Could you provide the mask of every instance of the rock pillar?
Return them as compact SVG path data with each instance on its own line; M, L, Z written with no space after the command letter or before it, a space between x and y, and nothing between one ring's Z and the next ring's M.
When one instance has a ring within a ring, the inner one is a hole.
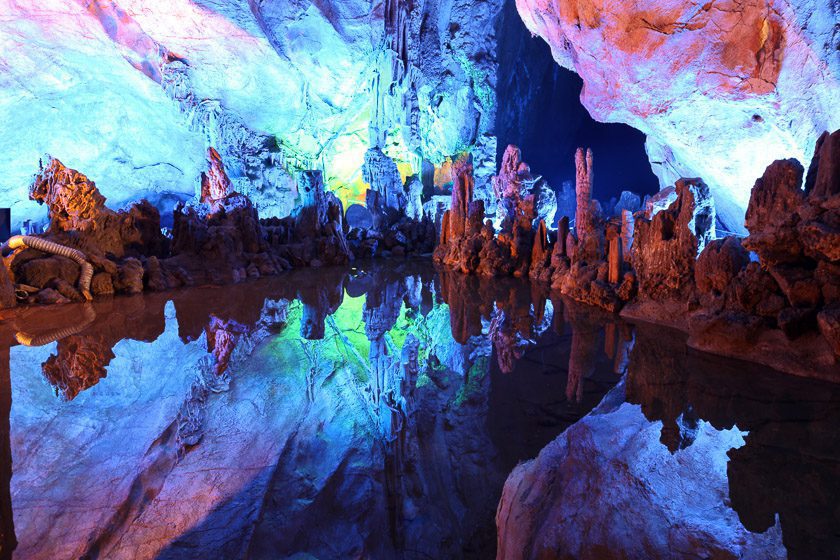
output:
M616 235L612 235L609 241L608 256L608 281L612 284L618 284L621 276L622 262L622 248L621 239Z
M584 148L578 148L575 155L576 173L576 200L577 204L575 220L575 228L579 240L591 230L592 223L591 208L593 177L593 156L592 152L589 148L584 152Z
M472 202L474 189L474 182L472 165L466 161L460 161L453 164L452 168L453 188L449 219L449 239L457 239L463 236L466 230L470 204Z
M633 213L631 211L624 209L621 214L621 245L623 257L625 262L629 262L630 260L632 246L635 226Z
M565 215L558 223L557 238L557 254L564 257L568 256L568 253L566 245L566 241L570 230L569 225L570 219Z
M227 175L220 155L213 147L209 147L207 152L208 162L208 172L201 172L201 202L206 202L222 200L226 198L231 192L231 183Z

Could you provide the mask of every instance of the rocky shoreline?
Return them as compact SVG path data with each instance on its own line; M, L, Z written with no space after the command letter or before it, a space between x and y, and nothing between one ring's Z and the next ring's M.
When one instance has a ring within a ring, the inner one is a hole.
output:
M634 213L624 208L619 215L608 216L592 197L593 157L591 151L577 151L577 207L573 224L568 216L560 220L556 231L551 231L545 219L538 216L537 194L528 191L530 170L515 147L509 147L500 173L495 179L500 208L506 209L498 233L490 220L484 221L483 201L473 201L471 170L468 164L456 166L451 209L444 214L439 244L434 253L435 263L469 274L528 276L575 300L598 306L629 319L667 325L688 332L690 347L756 362L796 375L840 382L840 131L820 137L808 172L794 159L775 161L754 186L746 216L747 238L715 238L714 200L702 179L679 179L674 188L662 191Z
M666 325L687 332L689 346L708 352L752 361L795 375L840 382L840 131L821 136L808 171L794 159L773 162L754 186L746 216L747 238L715 238L715 203L703 179L683 179L642 203L628 199L603 207L592 195L594 171L592 151L577 150L576 215L561 218L554 229L551 191L523 162L518 147L509 146L493 183L498 211L497 224L487 218L484 200L475 198L472 160L467 156L451 163L453 185L449 210L439 213L435 200L424 201L420 179L410 176L404 184L393 161L376 148L368 150L363 171L369 186L366 208L355 208L352 225L340 199L326 190L320 171L301 171L298 177L300 203L288 218L262 220L248 197L233 190L219 153L211 147L198 199L175 207L171 235L160 228L160 212L145 200L119 211L110 210L93 181L50 157L31 187L31 198L48 206L50 223L43 235L15 236L3 246L7 275L0 275L0 310L20 304L54 304L120 294L165 291L193 285L224 285L279 274L294 267L344 265L358 258L431 254L436 264L468 275L528 277L571 299L617 313L628 319Z

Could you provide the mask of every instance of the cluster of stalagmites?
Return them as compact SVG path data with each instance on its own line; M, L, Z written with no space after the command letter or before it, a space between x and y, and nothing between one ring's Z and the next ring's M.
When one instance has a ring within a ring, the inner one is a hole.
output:
M591 151L577 150L576 159L577 174L575 224L563 216L554 233L536 210L536 196L523 189L525 165L521 164L519 150L512 146L506 151L500 173L495 180L499 206L505 213L499 233L485 217L482 201L472 201L472 172L467 162L455 167L451 209L445 213L434 261L468 274L529 276L547 283L568 297L634 318L662 323L688 331L690 345L709 351L762 362L784 371L834 379L840 351L840 131L822 136L802 187L804 168L795 160L776 161L755 184L746 217L747 238L728 237L715 240L715 210L708 186L700 179L682 179L646 202L637 213L616 203L617 215L606 217L592 196L593 163Z
M410 201L397 174L399 192L390 193L381 177L374 175L371 187L376 223L351 229L341 202L333 193L325 191L321 171L302 171L297 179L301 202L289 218L261 220L249 197L234 191L217 150L208 149L208 170L202 174L199 199L175 207L171 236L162 231L159 211L145 200L119 211L110 210L94 182L52 157L43 163L30 191L32 199L47 205L50 223L45 234L13 237L3 246L7 274L0 274L0 310L21 303L62 303L106 295L164 291L190 285L227 284L276 274L294 267L346 264L357 257L415 252L431 252L434 244L434 224L422 218L422 207L414 219L404 215Z
M592 178L592 153L579 150L577 154L577 173L575 233L570 232L570 218L562 217L555 232L549 230L557 205L544 203L546 198L525 164L517 147L509 145L503 157L500 173L493 179L501 218L500 230L496 232L492 221L484 219L484 202L473 200L472 168L466 160L453 166L453 190L451 208L443 216L439 245L434 254L435 261L469 274L527 276L547 282L570 297L616 311L634 295L636 281L626 262L632 242L634 222L630 210L624 210L619 219L608 220L604 217L599 204L591 198Z

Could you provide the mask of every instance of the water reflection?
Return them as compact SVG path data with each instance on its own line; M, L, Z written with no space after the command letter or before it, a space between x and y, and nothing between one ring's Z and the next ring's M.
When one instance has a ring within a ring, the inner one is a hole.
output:
M637 330L637 352L633 353L627 377L627 401L640 404L646 419L662 422L661 441L672 453L693 445L699 423L704 422L719 430L737 429L745 433L744 445L727 451L730 504L747 530L756 533L764 533L779 524L789 559L840 558L840 397L838 385L803 380L777 374L752 364L718 360L702 353L686 350L682 340L669 332L648 326Z
M319 558L492 558L496 544L494 516L505 479L518 462L529 459L597 405L624 376L628 402L640 406L648 423L662 422L660 444L671 454L692 446L700 422L749 431L744 447L730 451L729 475L733 506L748 531L764 531L780 517L786 545L805 554L836 548L836 463L837 392L793 379L798 388L743 379L742 369L687 352L681 339L644 328L636 331L615 317L558 299L523 280L467 277L408 262L402 266L347 270L301 270L285 277L224 288L197 289L51 309L33 309L0 325L0 356L5 394L0 395L0 535L7 558L17 537L16 558L282 558L307 553ZM784 484L784 473L800 472L802 484Z

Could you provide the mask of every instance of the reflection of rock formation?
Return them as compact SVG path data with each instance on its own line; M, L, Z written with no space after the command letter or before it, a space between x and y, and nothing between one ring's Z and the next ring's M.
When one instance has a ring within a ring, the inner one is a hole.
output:
M69 337L59 341L56 348L57 354L50 357L43 365L43 371L47 380L64 399L72 400L81 392L96 384L107 375L107 367L115 356L111 347L113 343L105 340L103 336L82 335Z
M535 460L520 464L508 478L497 515L499 538L498 559L575 558L619 559L624 558L668 559L691 556L705 557L783 559L785 554L778 528L763 534L750 533L727 506L726 451L743 444L742 434L736 429L717 431L708 424L701 426L693 445L673 456L659 441L659 423L647 421L638 406L622 403L622 389L621 385L609 393L601 405L543 449Z
M647 326L637 328L637 346L632 353L627 381L627 399L639 404L648 420L662 422L660 441L673 452L693 445L698 424L708 423L718 430L736 428L748 433L743 446L728 452L728 476L731 505L748 531L765 532L779 521L789 559L835 557L840 551L840 536L836 532L840 519L836 506L840 497L840 453L840 438L837 434L839 392L836 387L787 377L745 363L731 363L683 349L681 338L665 329Z

